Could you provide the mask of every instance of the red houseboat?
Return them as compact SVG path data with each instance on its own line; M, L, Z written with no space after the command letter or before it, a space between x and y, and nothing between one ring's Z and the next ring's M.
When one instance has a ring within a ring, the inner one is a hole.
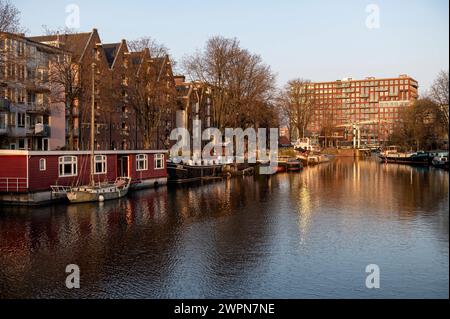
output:
M54 191L60 188L89 184L90 179L91 151L36 151L14 150L0 150L0 204L14 204L27 205L40 204L66 198L65 194ZM114 182L117 177L128 177L132 179L130 190L155 187L167 183L167 176L166 159L167 151L161 150L118 150L113 151L95 151L94 160L94 178L96 182Z

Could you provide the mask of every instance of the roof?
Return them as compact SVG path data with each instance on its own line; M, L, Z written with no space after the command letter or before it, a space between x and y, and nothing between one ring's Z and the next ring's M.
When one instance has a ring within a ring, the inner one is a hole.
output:
M53 35L41 36L30 37L28 38L34 41L44 43L54 42L58 42L61 47L73 53L75 57L80 58L83 54L86 47L94 31L85 33L63 34L57 34Z
M37 46L38 46L43 49L50 51L64 52L69 53L69 51L65 50L65 49L45 44L35 40L33 37L27 37L23 36L25 35L6 32L0 32L0 36L4 36L17 39L22 39Z
M139 52L130 52L131 62L134 65L139 65L141 62L143 58L143 52L141 51Z
M113 67L112 66L115 60L116 56L119 51L121 43L113 43L109 44L103 44L103 47L107 61L108 61L109 67Z

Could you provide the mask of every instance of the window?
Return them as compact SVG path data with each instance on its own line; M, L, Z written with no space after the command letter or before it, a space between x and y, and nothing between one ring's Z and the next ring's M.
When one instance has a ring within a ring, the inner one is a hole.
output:
M164 167L164 155L162 154L155 154L155 159L154 157L155 165L155 169L163 169Z
M107 170L107 157L104 155L96 155L94 159L95 169L95 174L106 174Z
M25 113L17 113L18 127L25 127L26 116Z
M17 147L21 150L24 150L25 148L25 139L21 138L23 139L19 139L18 141L19 147Z
M7 114L4 113L0 113L0 129L6 129L7 123Z
M59 177L67 177L76 176L77 174L77 157L75 156L61 156L63 157L59 157Z
M39 170L41 171L45 171L46 169L46 159L42 158L39 161Z
M44 151L48 151L49 149L49 140L48 138L44 138L43 140L42 138L42 150Z
M9 120L9 124L12 126L16 126L16 113L12 112L14 113L10 113Z
M148 169L148 158L146 154L140 154L136 156L136 171L144 171Z

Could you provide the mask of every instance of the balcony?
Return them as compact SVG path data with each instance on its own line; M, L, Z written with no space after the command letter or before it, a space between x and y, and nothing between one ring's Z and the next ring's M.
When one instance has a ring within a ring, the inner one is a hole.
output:
M27 113L38 114L50 114L50 109L49 105L43 104L38 104L30 102L27 106Z
M6 99L2 98L0 98L0 111L9 111L10 109L10 101Z
M50 88L48 83L48 79L47 78L43 80L28 80L26 83L26 87L28 91L46 93L50 92Z
M9 125L7 129L6 130L6 134L11 137L26 137L28 132L28 129L24 127L20 127L14 126Z
M34 129L31 129L31 132L33 136L48 137L50 136L50 126L46 124L39 123L34 126Z

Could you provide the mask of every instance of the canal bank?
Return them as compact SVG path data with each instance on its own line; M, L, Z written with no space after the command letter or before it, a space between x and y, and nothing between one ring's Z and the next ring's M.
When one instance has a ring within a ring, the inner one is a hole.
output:
M329 163L306 168L300 173L240 177L203 185L177 186L133 193L127 198L99 204L55 205L44 207L3 207L0 216L0 297L119 298L371 298L395 297L416 298L448 298L448 172L438 169L380 163L376 160L337 159ZM81 272L81 289L69 290L65 288L65 266L73 263L79 265ZM374 263L380 266L381 289L367 289L365 267Z

